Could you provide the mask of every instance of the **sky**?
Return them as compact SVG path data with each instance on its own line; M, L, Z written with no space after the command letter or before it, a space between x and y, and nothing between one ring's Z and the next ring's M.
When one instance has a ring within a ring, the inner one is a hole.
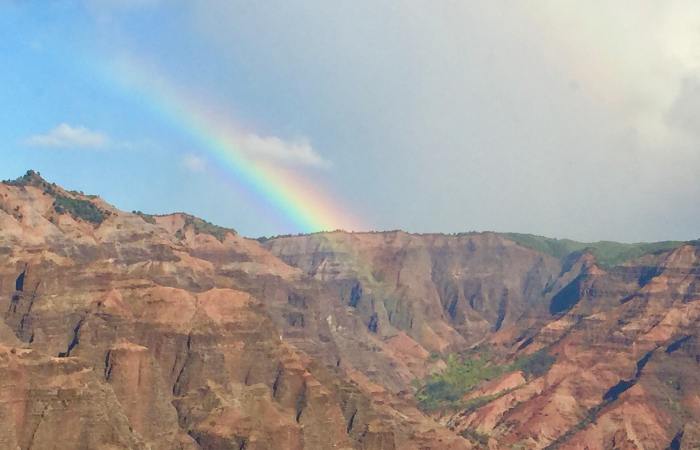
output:
M32 169L65 188L97 194L120 209L159 214L186 212L253 237L337 229L452 233L472 231L520 232L586 241L613 240L624 242L698 239L700 229L700 2L680 0L537 0L424 0L267 0L263 2L229 0L0 0L0 179L13 179Z

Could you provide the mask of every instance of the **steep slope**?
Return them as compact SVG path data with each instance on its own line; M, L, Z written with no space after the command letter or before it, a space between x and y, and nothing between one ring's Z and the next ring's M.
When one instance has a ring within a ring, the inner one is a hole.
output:
M369 329L379 336L389 336L400 330L405 332L430 351L445 352L460 350L485 338L492 332L512 324L526 313L536 315L544 311L548 293L562 276L567 283L581 271L581 263L572 262L567 268L557 258L517 245L512 241L494 233L473 234L464 236L412 235L401 232L377 233L352 233L336 232L304 236L275 238L265 242L264 246L284 261L334 289L363 320Z
M263 244L283 260L333 287L362 316L366 325L380 336L402 330L431 350L463 350L443 375L430 377L421 392L425 408L438 410L437 420L480 446L507 448L636 448L643 449L690 448L698 443L700 357L697 352L700 293L700 251L697 246L668 243L648 246L655 252L603 271L598 265L596 249L583 249L551 262L539 252L534 259L520 247L498 235L488 233L459 236L416 236L399 233L346 234L336 233L271 239ZM423 329L444 330L445 324L457 331L467 344L479 344L467 350L456 340L438 347ZM613 245L614 257L625 259L639 249ZM505 314L493 314L503 297L510 311ZM481 290L471 289L478 282Z
M700 410L698 381L700 376L698 345L700 312L700 249L687 245L669 253L647 256L627 263L608 272L592 267L576 282L566 295L573 297L565 311L557 312L552 322L529 328L530 338L521 343L513 343L509 337L497 334L490 338L492 342L508 346L511 359L540 350L556 356L556 362L544 376L526 380L514 388L504 386L498 398L475 410L465 410L444 418L442 422L465 435L471 434L493 438L503 447L582 449L632 448L642 449L690 448L696 445Z

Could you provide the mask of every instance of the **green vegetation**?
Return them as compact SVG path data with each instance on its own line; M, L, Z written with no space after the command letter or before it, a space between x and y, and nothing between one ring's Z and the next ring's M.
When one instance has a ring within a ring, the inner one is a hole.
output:
M473 430L465 429L460 432L461 436L468 439L473 443L477 443L486 448L488 445L489 436L481 434Z
M96 195L86 194L82 191L70 190L69 193L75 196L84 196L91 199L95 199L99 197L99 196Z
M14 180L5 180L1 183L8 185L20 187L31 185L43 189L45 194L53 196L56 194L55 189L55 184L50 184L41 177L39 173L29 169L26 174Z
M139 216L140 217L146 222L151 224L155 224L156 223L155 219L153 215L142 213L144 212L134 210L132 213Z
M96 226L102 223L110 214L110 213L99 208L90 201L77 198L72 198L58 193L56 185L49 183L41 177L39 173L29 169L26 174L14 180L7 180L3 181L4 184L23 188L29 185L43 189L44 194L56 197L53 205L57 214L69 214L75 219L82 219L92 223ZM76 196L85 195L81 193L71 191L70 193ZM89 198L97 198L97 196L85 196ZM53 221L52 218L48 219Z
M484 353L479 360L469 356L465 356L460 359L454 354L450 354L447 360L447 369L441 373L429 377L425 385L420 388L416 396L420 402L422 410L433 411L442 408L453 409L449 406L455 407L461 398L475 388L477 384L483 380L489 380L500 376L503 372L502 368L497 366L487 366L490 358Z
M372 276L377 283L381 283L384 279L384 274L382 271L376 270L372 270L371 275L372 273Z
M592 253L602 267L614 267L628 261L650 253L661 253L674 250L686 243L679 241L667 241L652 243L642 243L628 244L606 241L601 241L593 243L584 243L566 239L556 239L528 234L512 233L501 233L501 235L513 240L520 245L548 254L561 259L575 252L584 251Z
M21 176L14 180L4 180L3 183L8 185L19 186L24 186L29 184L33 184L33 180L39 175L33 170L28 170L25 175Z
M108 212L102 210L88 200L76 199L57 194L53 205L55 210L59 214L70 214L75 219L82 219L92 223L96 226L100 224L106 219L109 214Z
M181 230L178 231L175 236L180 239L184 238L184 231L192 227L194 230L195 234L208 234L213 236L222 243L228 234L231 233L235 235L236 231L232 229L218 226L196 217L186 214L182 214L185 219L185 223ZM134 210L132 213L137 215L142 218L145 222L152 224L156 224L155 216L153 215Z
M447 369L442 373L433 375L418 389L416 395L423 411L430 411L464 409L476 409L492 401L507 392L490 396L467 400L459 400L473 390L481 381L494 379L504 374L511 373L521 370L526 377L538 377L544 375L556 360L555 356L549 355L544 349L529 355L523 356L512 363L499 366L489 364L491 359L488 352L482 352L477 358L467 355L460 357L454 354L449 356L447 362Z
M218 226L206 221L190 215L184 215L185 219L185 223L182 230L185 230L191 226L194 228L195 234L209 234L213 236L222 243L229 233L236 235L236 231L232 229ZM182 232L178 232L175 236L181 239L185 236Z

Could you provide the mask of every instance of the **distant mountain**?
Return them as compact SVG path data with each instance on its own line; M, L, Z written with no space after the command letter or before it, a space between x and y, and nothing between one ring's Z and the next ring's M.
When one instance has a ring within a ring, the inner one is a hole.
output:
M33 173L0 184L0 446L7 449L302 450L351 449L375 450L520 449L690 449L700 440L700 249L693 243L668 242L652 244L582 243L518 234L472 233L458 236L335 232L252 240L187 214L154 215L120 211L96 196L67 191Z
M515 233L500 233L504 236L513 240L520 245L537 250L561 259L575 252L589 252L595 256L598 265L602 267L613 267L622 264L627 261L638 258L646 254L661 253L672 251L687 243L682 241L667 241L651 243L642 243L626 244L608 241L600 241L593 243L586 243L565 239L554 239L536 235Z

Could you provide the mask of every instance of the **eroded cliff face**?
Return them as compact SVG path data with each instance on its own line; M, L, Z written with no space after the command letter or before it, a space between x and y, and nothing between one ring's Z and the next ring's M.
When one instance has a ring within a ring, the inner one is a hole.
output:
M490 338L511 359L543 350L557 357L556 362L544 376L526 381L516 388L504 386L501 396L475 411L461 411L443 418L442 423L466 434L471 432L491 438L502 448L510 447L562 449L597 449L620 448L639 449L696 448L700 409L698 385L700 374L698 346L698 321L700 317L700 249L688 245L668 254L646 256L606 272L592 265L553 301L556 306L552 321L544 324L526 324L528 339L513 342L507 330Z
M271 239L262 244L184 214L155 216L119 211L100 199L66 191L33 175L20 183L0 185L0 446L7 449L298 450L345 449L383 450L512 449L691 449L700 441L700 250L690 244L669 253L649 255L605 271L584 251L559 260L492 233L453 236L339 232ZM481 362L485 379L443 408L422 412L415 386L446 369L450 352Z
M352 233L337 232L271 239L264 244L272 253L333 289L359 315L370 330L379 336L388 336L402 330L428 350L440 352L458 351L487 337L493 332L512 324L526 313L535 316L544 311L546 291L562 277L562 262L554 257L517 245L512 241L493 233L486 233L458 236L428 235L412 235L401 232L377 233Z
M468 441L441 426L418 410L409 390L411 381L426 374L428 352L403 332L384 340L371 333L359 317L332 290L266 251L255 241L247 240L228 230L214 229L183 214L155 217L121 212L97 198L67 192L36 177L18 186L0 184L0 342L0 423L2 448L39 449L309 449L353 448L364 449L472 448ZM57 208L56 197L69 198L82 209L88 202L103 213L98 224Z

